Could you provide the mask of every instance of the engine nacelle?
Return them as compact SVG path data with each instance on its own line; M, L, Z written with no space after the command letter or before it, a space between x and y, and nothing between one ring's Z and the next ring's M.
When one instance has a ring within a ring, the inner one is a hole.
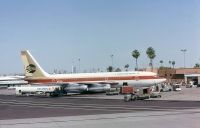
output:
M93 92L105 92L110 90L111 89L111 85L109 84L94 84L88 87L88 91Z
M83 84L71 84L67 85L64 89L65 91L70 92L80 92L87 91L88 90L88 86Z

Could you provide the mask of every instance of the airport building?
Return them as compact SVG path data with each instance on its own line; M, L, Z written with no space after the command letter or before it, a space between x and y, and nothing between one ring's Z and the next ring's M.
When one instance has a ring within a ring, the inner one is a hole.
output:
M161 68L157 70L158 75L161 77L163 77L167 79L167 82L171 83L175 83L186 82L184 83L189 84L190 81L193 81L195 85L200 84L200 68Z

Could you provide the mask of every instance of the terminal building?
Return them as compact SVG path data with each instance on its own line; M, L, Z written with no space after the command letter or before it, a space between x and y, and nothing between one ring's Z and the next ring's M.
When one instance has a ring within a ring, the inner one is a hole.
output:
M179 83L183 82L187 84L191 83L190 82L190 81L194 81L193 82L195 85L200 84L200 68L161 68L156 70L153 72L157 72L160 77L162 77L166 78L168 83Z

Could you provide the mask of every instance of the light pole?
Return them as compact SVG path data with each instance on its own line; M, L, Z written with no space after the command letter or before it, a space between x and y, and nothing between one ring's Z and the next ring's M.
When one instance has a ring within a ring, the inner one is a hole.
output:
M185 76L185 54L187 50L185 49L181 49L181 52L183 52L184 58L184 83L188 82L187 81L186 77Z
M75 69L74 65L74 61L72 59L72 74L76 71L73 69Z
M185 68L185 54L187 50L185 49L181 49L181 52L183 52L184 58L184 70Z
M187 79L186 81L185 74L185 54L187 50L185 49L181 49L181 52L183 52L184 58L184 81L186 84Z
M111 57L112 67L113 69L113 59L114 55L112 54L109 56Z
M79 74L80 72L80 58L78 59L79 65Z

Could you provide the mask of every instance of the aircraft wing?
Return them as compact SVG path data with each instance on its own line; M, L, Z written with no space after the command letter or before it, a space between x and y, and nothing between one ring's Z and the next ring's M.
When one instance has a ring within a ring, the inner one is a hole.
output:
M113 85L120 84L118 82L112 81L100 81L98 82L86 82L76 83L79 84L108 84Z

